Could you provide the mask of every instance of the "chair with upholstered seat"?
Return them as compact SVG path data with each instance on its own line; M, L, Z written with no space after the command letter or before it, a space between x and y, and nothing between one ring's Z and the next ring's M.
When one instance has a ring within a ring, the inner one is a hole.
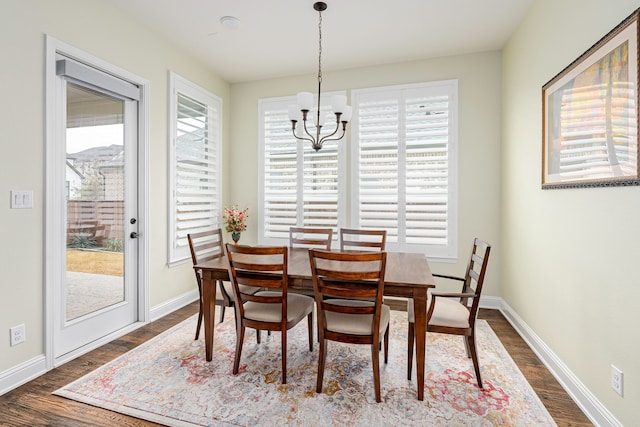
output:
M213 230L187 234L187 236L198 287L199 295L199 312L195 337L195 340L198 340L203 318L202 276L202 272L194 267L198 264L220 257L224 255L222 232L220 228ZM221 308L220 313L220 322L224 321L225 307L233 307L234 303L232 296L233 294L231 283L227 281L223 281L219 280L217 284L216 300L215 304ZM256 292L258 289L250 288L246 288L244 292Z
M302 247L310 249L313 248L317 248L331 250L333 230L329 228L292 227L289 228L289 248Z
M288 277L287 273L288 255L288 247L257 247L227 244L225 246L229 264L229 275L232 281L234 297L239 303L235 305L236 315L236 348L233 369L234 374L238 374L245 332L246 327L258 330L281 331L282 371L282 385L287 383L287 331L296 325L306 317L309 337L309 349L313 352L313 317L314 299L308 296L288 292ZM247 286L264 289L254 293L243 293L241 286Z
M375 397L377 402L381 402L380 387L379 346L381 342L379 337L384 336L384 362L387 363L388 357L390 310L389 306L383 304L384 278L386 263L386 252L335 252L312 249L309 254L317 311L320 347L318 365L316 392L321 394L322 390L327 349L327 340L355 344L366 344L371 346L371 351L374 379Z
M386 230L360 229L351 229L341 228L339 233L340 237L340 251L384 251L386 244Z
M433 276L462 282L462 290L458 293L431 292L427 307L427 320L426 331L430 332L459 335L463 336L467 354L472 360L478 385L483 388L478 358L475 335L475 324L479 308L480 298L491 247L489 244L476 238L474 242L465 277L461 277L433 274ZM407 305L409 325L408 336L408 379L411 379L413 358L413 352L415 340L415 319L412 300Z

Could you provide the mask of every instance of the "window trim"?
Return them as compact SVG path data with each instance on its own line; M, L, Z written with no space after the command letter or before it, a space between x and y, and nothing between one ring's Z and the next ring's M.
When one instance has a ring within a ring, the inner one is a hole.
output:
M176 172L177 168L176 145L178 94L179 92L209 106L214 106L217 113L213 116L217 121L217 130L215 138L212 142L216 145L215 149L217 154L215 170L215 178L218 185L216 190L217 196L214 203L219 210L214 217L214 222L218 228L221 224L222 188L221 180L222 174L222 128L223 104L221 98L174 72L169 71L169 92L168 113L169 135L168 133L169 182L168 209L169 213L168 230L167 265L171 267L191 261L189 249L177 250L176 245Z

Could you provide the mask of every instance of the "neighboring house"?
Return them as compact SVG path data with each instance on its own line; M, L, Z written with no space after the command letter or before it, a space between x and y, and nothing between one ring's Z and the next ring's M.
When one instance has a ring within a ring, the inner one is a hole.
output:
M91 148L78 152L67 155L67 164L75 170L81 178L80 185L72 195L69 200L104 200L119 201L123 200L123 184L124 176L123 145L111 144L113 145Z
M122 149L117 155L110 160L99 166L96 168L104 179L103 200L112 201L119 201L124 200L124 152Z
M83 174L77 169L73 165L73 159L67 159L66 164L66 194L68 200L76 200L80 199L81 195L81 190L82 182L84 178Z

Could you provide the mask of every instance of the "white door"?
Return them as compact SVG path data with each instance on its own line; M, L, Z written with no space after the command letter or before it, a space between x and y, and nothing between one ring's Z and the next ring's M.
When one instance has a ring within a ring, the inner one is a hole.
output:
M54 180L56 214L59 230L48 233L59 248L48 256L58 267L53 283L53 355L56 360L67 359L87 346L138 321L138 265L140 260L138 242L138 102L135 98L136 86L88 66L57 55L57 106L60 110L55 152L56 166L47 177Z

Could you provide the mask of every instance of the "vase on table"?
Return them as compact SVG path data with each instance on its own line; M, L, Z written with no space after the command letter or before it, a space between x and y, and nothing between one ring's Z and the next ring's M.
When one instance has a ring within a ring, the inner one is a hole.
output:
M235 244L237 245L240 238L240 232L232 232L232 238Z

